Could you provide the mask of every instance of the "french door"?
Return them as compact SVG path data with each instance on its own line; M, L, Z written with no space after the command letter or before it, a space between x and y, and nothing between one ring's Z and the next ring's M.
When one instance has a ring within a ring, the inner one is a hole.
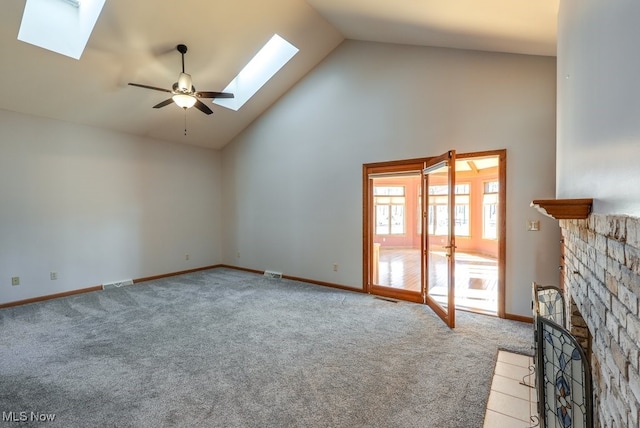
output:
M425 273L422 288L425 303L429 305L440 318L451 328L455 328L455 234L454 229L455 209L455 151L450 151L442 155L427 161L423 170L423 188L428 190L422 199L423 215L423 269Z
M423 192L423 170L426 164L424 159L386 163L379 165L369 165L364 167L365 192L364 196L365 242L364 248L366 260L364 270L366 291L376 295L419 303L424 303L423 285L424 281L423 241L422 235L423 221L423 209L421 201Z
M455 253L454 217L455 151L450 151L438 157L380 164L369 164L363 168L365 187L363 210L365 222L364 268L365 288L367 292L381 296L427 304L453 329L455 325L455 283L454 279ZM403 253L380 254L381 248L393 248L393 242L403 248ZM397 287L394 282L399 277L406 282L409 278L416 283L411 287ZM405 258L400 268L394 270L393 256ZM380 238L386 242L374 242ZM417 201L414 208L411 201ZM407 258L412 262L406 264Z
M363 289L368 293L391 298L427 304L451 326L455 325L454 307L505 318L506 233L506 150L463 153L448 152L438 157L363 164Z

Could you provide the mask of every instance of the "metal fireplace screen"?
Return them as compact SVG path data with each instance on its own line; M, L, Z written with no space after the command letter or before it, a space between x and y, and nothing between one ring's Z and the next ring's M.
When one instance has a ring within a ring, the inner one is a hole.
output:
M554 322L539 316L537 322L538 337L537 358L538 391L541 427L546 428L593 428L591 379L589 364L582 349L574 337L565 329Z
M558 287L552 286L544 286L534 283L534 306L535 304L534 314L551 320L555 322L561 326L565 326L565 305L562 292Z

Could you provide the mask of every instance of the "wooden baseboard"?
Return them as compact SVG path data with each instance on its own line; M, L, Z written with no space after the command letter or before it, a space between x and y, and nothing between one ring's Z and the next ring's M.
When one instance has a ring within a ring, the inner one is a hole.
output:
M224 264L223 264L216 266L219 267L226 268L241 271L258 274L263 274L264 272L258 270L236 266Z
M168 273L157 275L146 277L135 279L133 281L134 284L149 281L185 274L206 270L223 267L223 265L214 265L197 268L187 270Z
M31 298L12 302L0 304L0 309L17 306L49 300L79 294L96 291L102 290L102 286L93 286L86 288L80 289L59 293Z
M79 289L78 289L65 292L31 298L17 301L0 304L0 309L34 303L73 295L102 290L102 285ZM174 276L205 270L212 269L217 267L221 267L224 265L211 265L213 266L208 266L181 271L135 279L133 281L134 284Z
M349 291L364 293L364 290L333 283L304 278L293 276L287 275L283 275L284 279L292 280L302 282L334 288ZM236 266L230 265L221 265L217 266L242 271L263 275L263 271Z
M531 317L513 314L505 313L505 319L516 321L528 323L532 324L533 322L533 318Z
M364 290L333 283L326 282L292 276L287 275L283 275L283 278L291 280L309 283L333 288L361 293L364 293Z

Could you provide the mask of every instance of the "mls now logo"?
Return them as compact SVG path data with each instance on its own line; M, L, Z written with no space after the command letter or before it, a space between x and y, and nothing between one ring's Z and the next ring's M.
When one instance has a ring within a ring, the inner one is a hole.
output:
M51 422L55 420L56 415L54 414L21 411L21 412L8 412L2 411L2 422Z

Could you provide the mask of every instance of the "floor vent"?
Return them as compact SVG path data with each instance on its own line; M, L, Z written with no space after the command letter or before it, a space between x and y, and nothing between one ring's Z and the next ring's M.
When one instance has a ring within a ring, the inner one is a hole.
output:
M263 276L272 279L282 279L282 275L284 275L280 272L273 271L267 270L266 269Z
M129 286L134 284L132 279L127 279L127 280L105 283L102 284L102 289L104 290L118 288L125 286Z
M399 301L394 299L382 297L376 296L375 299L381 300L394 303L398 303Z

